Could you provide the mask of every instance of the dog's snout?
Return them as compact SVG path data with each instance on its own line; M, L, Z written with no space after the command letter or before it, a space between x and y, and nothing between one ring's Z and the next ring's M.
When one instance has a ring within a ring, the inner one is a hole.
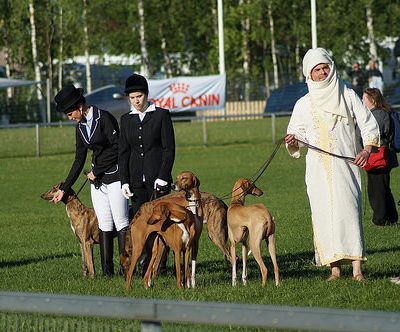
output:
M257 187L256 186L253 190L253 195L257 196L258 197L263 195L263 191Z

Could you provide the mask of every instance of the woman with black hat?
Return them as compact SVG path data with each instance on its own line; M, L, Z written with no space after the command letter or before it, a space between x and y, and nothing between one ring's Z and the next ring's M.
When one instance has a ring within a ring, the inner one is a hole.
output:
M129 99L131 106L131 111L121 117L121 129L119 145L119 159L122 193L126 199L132 198L132 213L135 214L143 203L160 196L169 193L172 180L171 174L175 155L175 145L174 132L169 110L157 107L151 102L147 101L149 90L146 78L136 73L126 79L125 92Z
M131 111L121 117L121 129L119 145L119 160L122 189L122 193L126 199L132 198L131 212L134 216L142 204L156 198L160 197L169 193L172 180L171 174L175 156L175 144L174 131L169 110L157 107L147 100L149 90L146 78L136 73L126 79L125 90L131 105ZM151 248L147 248L142 267L142 274L147 270ZM165 251L161 260L160 273L164 273L166 269L166 263L168 251Z
M62 200L64 195L73 185L79 176L85 164L87 153L89 149L93 151L92 160L92 169L87 175L91 183L91 196L94 209L98 218L100 233L100 251L103 276L110 276L114 275L113 256L114 228L117 230L119 251L124 249L125 235L129 225L127 201L121 193L121 186L118 162L118 142L119 130L117 121L109 112L87 105L82 89L71 84L61 89L54 98L57 110L67 115L69 119L77 122L76 129L76 150L75 159L67 177L51 202L56 203ZM118 274L123 274L121 267Z

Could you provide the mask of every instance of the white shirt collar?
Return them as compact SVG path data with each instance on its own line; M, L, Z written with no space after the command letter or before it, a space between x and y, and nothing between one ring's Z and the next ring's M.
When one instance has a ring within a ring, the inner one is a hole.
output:
M129 114L142 114L150 112L156 111L156 108L153 102L148 102L148 106L146 110L144 112L140 112L135 109L137 108L135 108L131 105Z
M90 106L89 110L85 117L86 117L87 122L91 122L93 118L93 108L94 107Z

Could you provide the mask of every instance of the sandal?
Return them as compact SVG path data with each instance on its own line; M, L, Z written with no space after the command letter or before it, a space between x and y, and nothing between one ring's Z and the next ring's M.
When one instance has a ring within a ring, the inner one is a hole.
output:
M396 285L400 285L400 278L398 277L394 278L391 278L390 281L391 282Z
M334 275L330 275L326 280L327 282L334 281L338 280L340 277L341 276Z
M357 275L352 277L353 280L358 282L365 283L367 282L367 279L361 274L357 274Z

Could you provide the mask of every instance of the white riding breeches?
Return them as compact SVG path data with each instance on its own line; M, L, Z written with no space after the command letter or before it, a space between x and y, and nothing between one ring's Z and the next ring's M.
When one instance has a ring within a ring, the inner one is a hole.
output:
M121 190L121 182L117 181L110 184L102 184L100 188L96 190L95 186L91 183L91 194L92 202L99 224L100 231L112 231L114 228L114 224L117 231L129 226L128 207L128 200L123 197Z

